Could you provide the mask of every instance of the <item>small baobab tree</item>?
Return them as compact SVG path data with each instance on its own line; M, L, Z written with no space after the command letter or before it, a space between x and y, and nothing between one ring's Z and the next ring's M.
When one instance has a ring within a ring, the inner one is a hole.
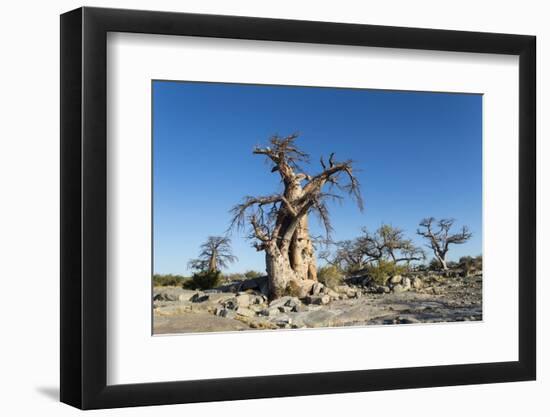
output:
M313 241L309 235L308 216L312 212L318 215L324 227L328 238L332 229L326 200L333 199L339 200L343 198L340 194L334 192L342 191L350 194L362 210L362 202L358 181L352 170L352 161L336 162L332 153L326 162L321 156L320 163L323 171L313 176L302 171L300 164L309 162L309 156L294 144L298 136L294 134L286 137L273 136L268 147L255 147L253 154L265 156L271 167L271 172L276 173L280 176L284 188L281 193L255 197L251 196L245 197L243 202L232 209L233 217L231 227L242 228L250 225L250 237L255 241L254 246L257 250L265 252L270 298L276 298L289 293L305 294L313 282L317 280L317 272Z
M417 230L417 234L427 239L428 241L428 246L433 250L435 258L439 263L442 270L447 271L448 267L446 259L446 256L449 250L449 246L453 244L462 244L469 240L472 236L472 234L466 226L463 226L459 233L451 233L451 229L455 221L454 219L443 219L437 220L432 217L422 219Z
M201 251L197 259L191 259L188 263L188 268L199 271L210 272L215 272L228 267L229 264L237 261L237 257L232 254L230 238L222 236L209 236L206 241L200 247Z

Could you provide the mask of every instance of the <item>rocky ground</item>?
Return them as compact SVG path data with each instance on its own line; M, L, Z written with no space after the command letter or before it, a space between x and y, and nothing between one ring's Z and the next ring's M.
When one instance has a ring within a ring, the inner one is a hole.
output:
M153 292L154 334L236 331L260 329L291 329L325 327L475 321L482 320L482 275L467 277L447 277L434 275L418 276L407 277L393 276L385 287L371 283L366 279L355 279L331 289L320 283L315 284L308 296L301 299L288 296L270 302L261 291L265 289L265 278L233 283L213 290L201 291L184 290L178 287L155 287Z

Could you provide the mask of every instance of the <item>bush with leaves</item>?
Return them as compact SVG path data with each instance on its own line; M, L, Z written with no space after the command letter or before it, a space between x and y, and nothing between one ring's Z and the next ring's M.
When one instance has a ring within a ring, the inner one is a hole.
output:
M388 279L395 275L399 275L407 272L408 270L406 266L400 265L390 261L381 260L377 262L368 266L367 267L367 274L371 279L375 283L379 285L385 285Z
M244 273L244 277L247 279L252 279L261 277L267 275L260 272L253 270L249 270Z
M325 265L327 266L320 267L317 272L318 281L328 287L333 289L338 286L342 284L344 276L342 272L339 268L334 265Z
M464 256L459 259L458 266L461 272L462 276L467 277L473 274L482 270L482 259L481 254L480 256L474 257L468 256Z
M166 274L167 275L157 274L153 274L153 286L180 286L191 278L180 275Z
M183 288L188 289L196 290L197 289L202 290L211 289L217 287L221 283L222 279L222 275L220 271L210 271L212 272L204 271L194 273L190 280L183 283Z

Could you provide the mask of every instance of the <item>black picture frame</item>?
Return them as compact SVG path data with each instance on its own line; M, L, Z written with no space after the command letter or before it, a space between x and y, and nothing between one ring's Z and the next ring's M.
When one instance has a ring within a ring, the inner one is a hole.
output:
M61 357L61 401L82 409L90 409L338 393L533 380L536 376L536 103L536 38L531 36L379 26L164 12L92 8L84 7L61 15ZM107 222L107 180L106 41L108 32L121 32L329 44L517 55L519 61L519 361L505 362L265 376L107 386L107 284L106 270Z

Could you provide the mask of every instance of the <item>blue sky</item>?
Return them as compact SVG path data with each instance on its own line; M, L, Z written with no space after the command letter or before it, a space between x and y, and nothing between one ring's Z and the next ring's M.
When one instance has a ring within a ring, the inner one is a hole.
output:
M265 144L273 134L286 135L299 131L298 143L311 157L311 164L304 169L313 174L320 170L319 157L335 151L337 160L354 159L366 209L361 213L350 199L331 205L334 241L355 238L364 226L373 230L385 222L399 227L420 246L426 244L415 233L418 222L427 216L456 218L456 226L468 225L474 235L467 244L451 246L448 258L457 259L463 255L479 255L482 250L482 95L372 90L153 81L154 272L188 274L186 263L198 254L200 245L209 235L223 235L230 221L229 209L247 195L264 195L281 190L278 175L271 173L263 157L252 154L253 146ZM241 233L234 232L232 236L233 252L240 260L227 271L265 270L263 253L255 251ZM321 225L315 220L311 220L312 234L321 234Z

